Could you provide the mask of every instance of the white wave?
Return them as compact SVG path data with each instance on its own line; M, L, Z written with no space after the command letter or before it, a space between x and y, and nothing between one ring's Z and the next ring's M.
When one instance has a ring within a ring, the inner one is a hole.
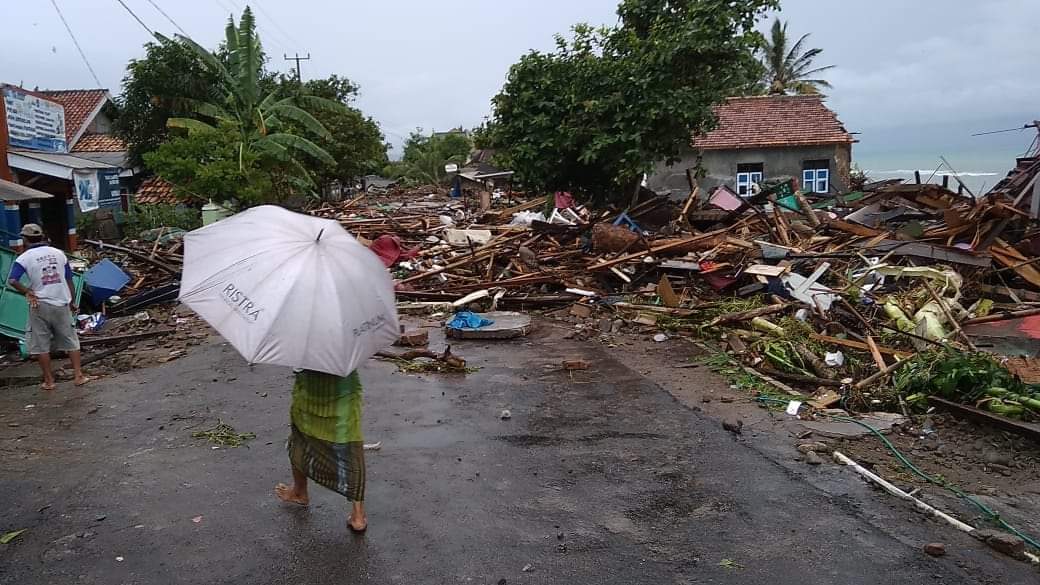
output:
M910 169L898 169L894 170L870 170L864 171L868 174L883 175L913 175L916 171L926 177L934 174L940 177L944 176L975 177L996 176L1000 174L996 172L985 172L981 171L963 172L956 173L948 171L943 171L935 172L934 169L920 169L916 170Z

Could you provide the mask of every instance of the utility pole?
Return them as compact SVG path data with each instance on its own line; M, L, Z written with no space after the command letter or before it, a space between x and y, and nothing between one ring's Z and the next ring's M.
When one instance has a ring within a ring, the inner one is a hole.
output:
M284 60L289 61L295 61L296 65L295 69L298 83L302 83L302 79L300 66L300 62L304 60L310 60L311 58L309 52L306 57L300 57L298 53L295 54L295 57L289 57L283 53Z

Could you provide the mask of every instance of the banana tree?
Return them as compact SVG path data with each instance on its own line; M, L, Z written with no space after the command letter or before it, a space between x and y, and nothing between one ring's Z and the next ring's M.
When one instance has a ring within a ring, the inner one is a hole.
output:
M226 29L226 56L224 60L187 37L178 35L175 41L157 34L160 42L177 42L194 52L203 64L217 76L224 98L220 103L192 102L191 107L197 118L170 118L167 123L168 127L192 130L213 130L219 124L231 125L239 132L238 151L240 168L246 164L246 153L259 155L261 160L266 157L277 165L288 165L296 170L307 186L314 187L312 176L298 156L304 154L328 164L336 164L331 155L312 141L289 130L286 126L301 128L316 136L329 137L329 132L307 109L314 111L339 111L346 108L339 102L309 95L283 95L277 89L265 90L263 82L263 55L254 17L250 8L246 6L238 25L230 17Z

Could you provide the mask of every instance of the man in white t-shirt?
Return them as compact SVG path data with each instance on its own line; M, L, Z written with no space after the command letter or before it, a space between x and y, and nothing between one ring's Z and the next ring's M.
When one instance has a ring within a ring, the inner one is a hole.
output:
M27 250L15 259L8 282L11 286L25 295L30 307L30 312L27 327L27 344L29 354L36 357L43 374L42 388L49 391L55 388L50 352L55 350L68 352L74 372L74 384L80 387L90 380L81 372L81 354L74 318L79 308L74 304L74 288L71 269L64 252L45 243L43 231L39 225L30 223L22 228L21 233L28 245ZM28 276L28 286L21 283L22 278Z

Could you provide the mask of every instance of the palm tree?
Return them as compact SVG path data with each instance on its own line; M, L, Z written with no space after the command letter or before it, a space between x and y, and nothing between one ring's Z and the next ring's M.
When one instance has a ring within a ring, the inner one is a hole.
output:
M338 102L314 96L301 95L283 96L277 89L263 90L263 56L260 41L255 29L255 18L247 5L238 25L230 17L226 29L226 43L224 59L202 47L190 38L178 35L176 41L157 35L162 42L177 42L193 51L204 65L219 78L219 92L223 94L222 103L191 102L194 113L219 125L233 127L239 134L238 147L240 168L244 167L247 153L270 157L276 163L294 167L307 185L313 186L311 175L296 156L303 153L329 164L336 164L331 155L311 141L284 128L291 123L321 137L329 137L329 131L300 105L316 111L338 111L346 108ZM170 118L167 123L168 127L192 130L215 130L216 126L196 118Z
M809 34L803 34L793 46L788 47L787 22L782 23L777 17L772 25L770 37L765 42L762 61L766 71L764 81L769 94L779 94L794 93L804 95L819 94L821 88L830 88L831 84L823 79L811 77L822 72L833 68L833 65L813 68L813 60L823 52L822 48L802 49Z

